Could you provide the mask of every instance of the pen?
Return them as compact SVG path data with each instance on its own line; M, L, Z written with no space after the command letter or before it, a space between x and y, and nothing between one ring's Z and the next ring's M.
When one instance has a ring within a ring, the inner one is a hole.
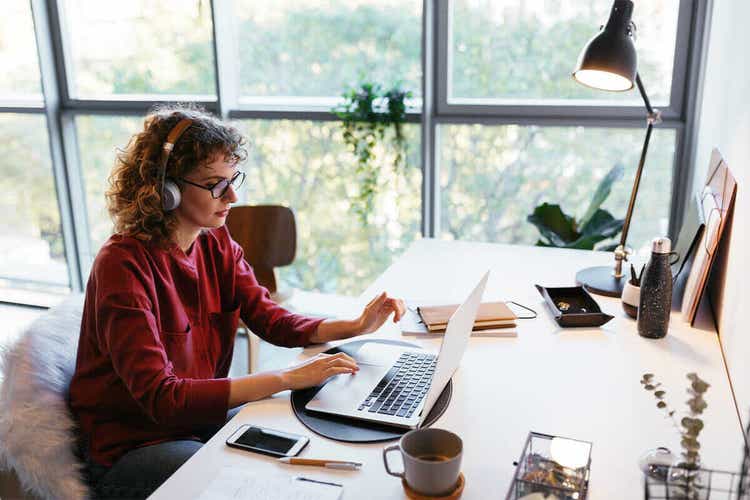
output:
M337 460L317 459L300 458L290 457L283 457L278 460L283 463L294 465L300 465L315 466L338 469L356 470L358 468L362 466L362 462L346 461Z
M334 486L339 487L343 487L343 485L338 483L329 482L312 479L304 477L299 476L294 479L301 481L305 481L320 484Z

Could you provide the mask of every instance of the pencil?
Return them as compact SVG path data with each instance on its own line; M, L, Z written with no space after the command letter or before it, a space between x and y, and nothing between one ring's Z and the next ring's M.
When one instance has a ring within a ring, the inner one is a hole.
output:
M355 468L363 466L361 462L336 460L287 457L283 457L279 459L280 462L292 465L297 465L314 466L334 468Z

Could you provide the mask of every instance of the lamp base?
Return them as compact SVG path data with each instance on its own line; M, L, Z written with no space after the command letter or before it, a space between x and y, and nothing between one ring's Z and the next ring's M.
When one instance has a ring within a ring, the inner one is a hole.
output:
M582 269L576 275L576 282L580 285L584 286L589 292L610 297L620 297L624 286L626 282L626 277L616 278L613 274L613 267L609 266L599 266Z

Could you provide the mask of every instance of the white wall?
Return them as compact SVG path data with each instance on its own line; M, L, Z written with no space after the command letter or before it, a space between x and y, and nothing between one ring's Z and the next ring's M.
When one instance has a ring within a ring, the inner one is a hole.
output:
M702 101L699 105L697 128L695 189L703 185L712 147L718 147L738 182L738 188L734 219L728 253L723 298L717 313L720 335L741 415L746 427L750 414L750 278L748 230L750 226L750 56L747 51L750 47L750 2L743 0L713 0Z

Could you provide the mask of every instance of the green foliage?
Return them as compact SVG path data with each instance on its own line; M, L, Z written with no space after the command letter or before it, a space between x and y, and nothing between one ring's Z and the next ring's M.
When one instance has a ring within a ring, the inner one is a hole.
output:
M700 466L700 459L699 452L700 448L699 435L704 426L703 422L699 417L708 406L703 397L710 385L701 379L694 372L686 375L690 382L687 392L692 397L686 402L689 411L680 419L678 425L675 415L675 410L671 409L665 398L666 392L662 390L655 390L662 384L655 382L653 374L647 373L642 376L640 383L646 391L652 392L657 401L656 407L664 412L666 417L670 418L681 435L681 445L683 449L681 455L684 460L677 465L687 470L697 470Z
M374 201L371 227L364 228L348 210L356 164L342 143L338 123L294 120L244 120L238 123L249 139L248 179L240 203L283 203L295 208L299 234L298 255L293 265L280 269L281 279L291 286L358 295L420 232L421 184L418 124L406 124L407 147L405 178L393 176L394 150L374 149L386 186ZM440 139L438 180L441 238L533 244L538 232L525 218L544 199L564 199L567 213L584 213L597 179L605 173L598 166L621 161L630 169L636 166L642 140L642 130L512 125L440 124L437 130ZM374 0L363 2L332 0L323 6L285 1L266 5L250 0L237 0L234 8L239 96L334 96L345 82L354 84L363 72L377 82L401 81L419 97L421 77L421 0ZM493 1L455 2L452 85L454 96L527 98L541 97L610 99L610 95L574 84L569 75L579 50L607 14L611 5L565 4L573 15L543 14L525 4L503 6L503 16L487 16ZM76 52L76 90L83 95L117 93L213 94L215 90L210 1L190 0L177 15L165 4L140 0L123 8L143 15L117 22L127 23L128 37L115 36L100 40L99 50L112 56L103 60ZM7 139L0 147L5 215L3 235L27 234L47 241L54 261L64 265L63 244L44 119L8 113L0 134ZM102 197L117 147L124 147L130 134L142 127L142 117L78 116L75 121L93 255L112 230ZM668 210L662 186L670 186L675 131L659 128L654 133L636 209L666 217ZM40 92L30 8L23 20L12 14L3 22L28 25L28 55L22 64L11 65L0 87L7 91ZM653 101L666 99L659 75L672 67L645 50L639 54L639 68ZM670 8L648 2L637 6L635 17L649 20L648 27L668 33L671 26L655 25ZM659 222L655 216L631 226L630 240L647 241ZM627 187L613 190L607 205L624 211L629 193ZM76 24L78 34L89 35L107 27ZM614 97L638 102L637 92Z
M392 165L395 174L402 174L405 167L404 161L406 145L403 127L406 116L406 99L411 97L412 93L403 89L399 84L384 92L380 84L364 81L354 88L349 89L343 94L344 104L331 110L342 120L342 138L356 158L356 172L359 189L358 195L351 199L352 210L357 214L362 224L366 226L373 209L375 199L381 186L381 165L376 160L376 150L379 141L385 142L387 130L392 129L391 147L395 153Z
M527 220L537 227L543 238L537 241L536 246L556 247L592 250L598 242L616 236L622 229L625 220L615 218L607 211L599 208L610 194L613 184L623 176L624 168L621 164L616 164L600 183L583 217L578 221L573 217L564 213L559 205L544 203L536 207L533 213L528 216Z

